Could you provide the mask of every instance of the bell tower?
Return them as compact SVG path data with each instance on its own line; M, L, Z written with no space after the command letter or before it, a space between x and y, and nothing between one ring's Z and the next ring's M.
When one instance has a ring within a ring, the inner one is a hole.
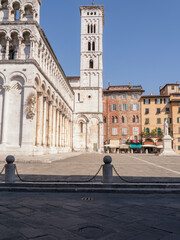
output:
M95 152L93 151L103 152L103 106L102 101L103 79L103 37L104 15L104 6L98 6L93 4L89 6L80 6L81 24L81 53L80 76L79 80L76 85L73 89L75 93L75 100L74 123L73 146L74 150L78 151Z
M80 6L81 20L81 56L80 83L80 87L94 87L103 88L103 37L104 15L104 6L99 6L94 5L90 6Z

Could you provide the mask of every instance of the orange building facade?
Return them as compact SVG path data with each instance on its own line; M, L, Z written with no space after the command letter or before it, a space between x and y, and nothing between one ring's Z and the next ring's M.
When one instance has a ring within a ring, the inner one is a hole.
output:
M119 86L110 86L106 89L103 90L103 110L104 132L104 143L108 143L112 140L119 140L120 145L128 141L133 140L141 140L141 116L140 111L141 113L141 107L140 102L141 96L144 91L141 86L121 85Z

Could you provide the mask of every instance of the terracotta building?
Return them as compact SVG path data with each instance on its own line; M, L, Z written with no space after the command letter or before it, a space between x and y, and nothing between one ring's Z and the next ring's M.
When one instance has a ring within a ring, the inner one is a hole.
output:
M141 127L140 100L141 96L144 91L141 86L131 86L130 84L128 85L110 86L106 89L103 90L103 107L104 129L104 143L108 143L112 140L119 140L119 143L122 144L127 142L127 140L140 140L141 136Z
M142 130L142 139L144 144L161 145L163 144L162 139L163 138L164 124L165 119L168 119L169 127L169 133L173 139L172 143L174 152L180 153L180 90L178 82L175 84L167 84L163 87L164 88L160 87L160 95L145 95L141 97L141 108Z

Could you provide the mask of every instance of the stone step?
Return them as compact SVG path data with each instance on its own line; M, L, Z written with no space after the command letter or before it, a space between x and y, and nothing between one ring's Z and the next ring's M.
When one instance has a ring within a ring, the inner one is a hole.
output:
M52 184L54 183L48 184L36 184L32 183L24 184L25 183L5 184L1 183L0 186L0 191L12 191L33 192L90 192L111 193L180 193L180 184L126 184L91 184L93 183L85 184Z

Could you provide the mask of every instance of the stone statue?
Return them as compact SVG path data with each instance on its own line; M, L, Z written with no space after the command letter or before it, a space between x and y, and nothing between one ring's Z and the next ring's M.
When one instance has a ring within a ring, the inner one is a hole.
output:
M164 123L164 136L170 135L168 133L168 120L166 119Z

